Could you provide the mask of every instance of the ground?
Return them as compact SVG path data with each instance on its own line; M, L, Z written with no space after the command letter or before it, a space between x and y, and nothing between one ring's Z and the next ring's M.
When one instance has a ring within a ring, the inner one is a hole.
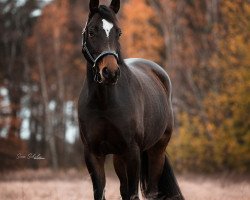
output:
M26 171L11 173L7 173L1 174L0 181L0 200L46 200L44 199L53 200L93 200L91 181L86 171L80 173L73 170L65 172L56 173L56 174L47 170L39 170L37 171ZM222 176L215 176L211 177L198 175L183 175L177 177L183 194L187 200L250 200L250 183L247 179L235 180L229 179ZM107 200L120 200L119 191L119 182L115 175L109 173L107 179L106 194Z

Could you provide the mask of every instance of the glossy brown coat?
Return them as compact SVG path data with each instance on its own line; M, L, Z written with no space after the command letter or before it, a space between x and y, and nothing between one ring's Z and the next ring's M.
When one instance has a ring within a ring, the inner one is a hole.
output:
M120 187L121 195L124 200L139 199L138 194L138 185L140 180L143 195L149 199L161 199L170 198L183 199L177 183L168 161L165 155L165 150L171 136L173 127L173 114L171 100L171 83L168 75L160 66L153 62L143 59L122 59L118 46L114 46L119 55L118 63L120 71L120 75L116 84L96 83L94 79L92 64L88 61L87 68L87 72L81 93L79 98L78 113L81 136L84 146L85 161L92 179L95 200L105 199L104 189L105 185L104 161L107 154L113 154L115 170L120 180L121 185ZM100 62L98 67L103 68L106 64L111 65L116 63L111 56L106 56ZM89 20L92 24L97 23L103 16L97 11ZM112 12L110 8L103 8L108 11ZM117 41L112 44L118 44Z

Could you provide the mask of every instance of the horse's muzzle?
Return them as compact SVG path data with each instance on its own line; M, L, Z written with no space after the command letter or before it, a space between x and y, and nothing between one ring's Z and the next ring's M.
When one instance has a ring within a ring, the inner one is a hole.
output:
M98 61L98 65L100 76L102 80L101 82L104 83L110 84L114 84L116 83L118 79L120 74L120 70L117 59L114 55L107 55L102 58L101 59L99 63Z
M102 70L102 75L105 80L106 83L116 84L120 74L120 69L118 66L117 69L115 71L111 71L108 67L104 67Z

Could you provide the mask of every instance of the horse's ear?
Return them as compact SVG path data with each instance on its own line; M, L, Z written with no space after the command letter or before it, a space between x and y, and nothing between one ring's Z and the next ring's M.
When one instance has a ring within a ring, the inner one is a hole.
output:
M89 7L91 13L97 12L95 11L98 9L99 5L99 0L90 0Z
M112 0L111 5L110 3L110 7L115 13L119 13L118 12L120 8L120 0Z

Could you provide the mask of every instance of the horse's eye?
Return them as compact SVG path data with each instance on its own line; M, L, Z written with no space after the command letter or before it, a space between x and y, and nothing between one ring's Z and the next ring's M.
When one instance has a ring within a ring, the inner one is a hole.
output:
M89 34L90 39L92 36L93 38L95 34L94 31L89 31L88 36Z
M119 38L122 34L122 33L121 29L118 29L117 31L118 33Z

